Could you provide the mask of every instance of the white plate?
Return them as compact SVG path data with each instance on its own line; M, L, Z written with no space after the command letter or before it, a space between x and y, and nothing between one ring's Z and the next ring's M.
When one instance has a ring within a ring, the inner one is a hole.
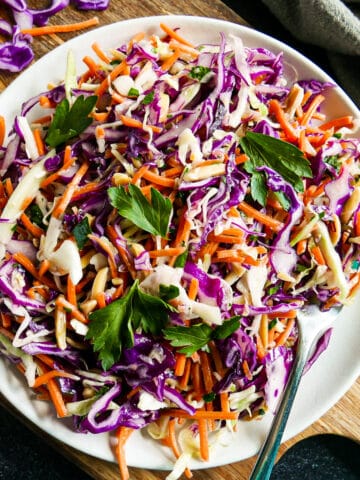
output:
M296 70L299 78L314 78L326 81L333 81L325 73L304 57L280 42L246 27L213 19L183 16L167 16L134 19L102 27L82 35L62 45L42 58L17 78L0 97L0 113L5 116L9 127L22 102L46 89L49 82L57 82L64 78L66 54L70 48L74 53L81 73L84 69L81 60L85 54L91 54L91 44L96 41L105 48L119 46L137 32L160 33L158 25L162 21L173 27L181 27L181 34L195 42L219 42L219 32L239 35L246 46L264 47L274 52L284 52L287 73L292 76ZM360 333L360 323L357 318L360 306L360 297L352 307L345 310L337 320L329 347L302 381L283 440L293 437L314 422L339 400L355 381L360 371L360 358L358 344ZM57 439L85 453L110 461L114 461L110 435L79 434L72 431L71 422L57 419L52 410L42 402L34 400L22 377L4 361L0 359L0 391L16 408L39 427ZM207 468L242 460L254 455L258 450L266 434L271 419L268 414L262 421L246 422L241 423L237 432L228 446L220 446L211 452L211 459L208 463L193 461L192 468ZM174 460L170 452L140 432L136 432L127 443L127 462L131 466L153 469L171 469ZM360 117L359 111L340 88L331 91L331 100L327 104L329 118L349 114Z

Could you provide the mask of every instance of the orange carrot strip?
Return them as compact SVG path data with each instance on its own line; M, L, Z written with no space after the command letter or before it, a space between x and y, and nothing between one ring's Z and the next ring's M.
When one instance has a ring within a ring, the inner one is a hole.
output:
M198 293L199 284L199 280L197 278L193 277L190 282L188 294L189 299L191 300L195 300Z
M175 357L176 359L174 371L175 376L181 376L184 374L186 361L186 355L184 354L178 353L177 352Z
M143 165L137 170L133 176L133 177L131 181L132 184L136 184L141 177L142 179L143 174L148 170L149 166L150 165Z
M2 146L4 142L6 134L6 126L4 117L1 114L0 116L0 145Z
M50 396L53 403L55 407L58 417L61 418L67 416L67 411L61 391L58 385L55 380L55 379L52 378L48 380L47 385Z
M221 407L222 411L226 412L230 412L229 396L228 392L222 392L220 393L220 397Z
M237 420L238 416L238 412L209 411L203 410L198 410L192 415L191 415L183 410L174 408L172 409L164 410L163 415L178 418L195 419L193 420L203 419L210 420L208 419L215 420Z
M208 394L212 389L214 384L212 374L212 370L210 366L209 358L207 352L203 351L199 352L203 376L205 389Z
M286 312L268 313L267 316L269 319L278 318L285 318L289 319L292 318L296 318L297 314L297 310L293 309Z
M51 379L57 377L70 378L74 378L74 375L68 372L57 370L51 370L39 376L35 379L33 386L32 384L32 388L37 388L42 385L46 384Z
M307 246L307 239L303 239L299 241L296 246L296 251L297 255L303 255L301 254L305 253Z
M260 325L259 330L259 334L261 338L264 349L266 349L268 345L268 315L264 314L261 317Z
M68 275L67 278L67 299L72 305L77 306L77 302L76 291L75 286L72 281L70 275Z
M79 311L75 306L68 301L61 295L55 300L55 305L59 308L70 313L70 315L74 317L76 319L85 324L88 323L88 319L84 316L85 315Z
M56 107L56 103L49 99L47 96L43 95L44 96L40 96L39 101L39 105L43 108L54 108Z
M72 32L84 29L98 25L99 21L98 17L93 17L93 18L80 22L70 24L58 25L51 25L40 27L30 28L21 30L21 33L25 34L29 34L32 36L38 36L51 34L56 33L63 33Z
M282 228L283 224L277 220L265 214L260 212L253 207L246 203L247 202L242 201L237 207L242 211L248 216L253 218L257 220L271 229L271 230L278 231Z
M46 278L41 276L30 259L20 252L17 252L11 256L17 262L21 264L33 277L37 279L42 283L52 288L56 289L56 285L51 281Z
M269 102L269 110L276 118L284 132L290 142L296 141L298 136L297 133L293 127L289 122L286 117L285 113L281 106L279 101L275 99L271 99Z
M11 325L11 319L10 315L2 312L0 313L1 317L2 325L5 329L8 329Z
M349 115L340 117L334 119L322 124L319 128L322 130L328 130L332 128L338 129L342 127L351 127L353 124L353 117Z
M102 49L97 42L94 42L91 47L96 54L104 63L108 64L110 63L110 59L109 58Z
M167 442L166 442L173 452L175 457L178 458L180 457L181 453L176 440L175 431L175 419L170 419L168 423L168 433ZM184 472L186 477L188 478L192 478L192 473L187 467Z
M96 300L99 308L103 308L107 305L106 300L105 292L99 292L96 296Z
M186 358L184 371L182 376L180 380L178 385L180 390L184 390L187 386L189 381L191 369L191 360L188 358Z
M4 187L7 195L9 198L13 192L13 187L11 179L8 176L5 181Z
M89 163L85 162L80 167L69 184L68 184L66 189L63 194L58 200L53 210L52 214L55 218L59 218L65 211L78 185L82 178L85 174L89 167Z
M114 68L109 74L100 84L95 91L95 95L100 96L105 92L113 80L126 70L127 66L127 64L125 60L124 60Z
M176 166L168 169L163 172L163 173L165 177L176 177L180 175L183 172L184 168L183 166Z
M123 115L119 115L119 118L124 125L133 128L141 129L145 130L146 128L150 129L155 133L159 133L163 130L161 129L163 128L155 126L151 125L145 125L140 121L131 117Z
M223 377L225 373L225 369L218 349L213 341L209 341L209 346L212 358L213 361L216 369L217 374L218 372Z
M28 216L24 213L22 213L20 217L21 221L23 224L25 228L33 237L38 238L45 234L44 230L37 225L31 222L31 221Z
M49 270L50 264L49 260L44 259L40 264L39 271L39 273L38 271L40 277L41 277L46 274L47 271Z
M110 225L109 224L106 228L107 232L112 243L118 251L121 257L121 258L132 277L134 280L136 277L137 273L127 252L119 243L118 240L119 240L116 231L114 227Z
M86 65L88 67L89 71L92 76L96 76L97 72L98 66L94 60L94 59L89 56L84 56L82 60Z
M150 258L155 258L167 256L177 256L182 254L186 250L185 247L168 247L170 248L166 248L157 250L152 250L148 252Z
M76 158L71 156L71 146L67 145L65 148L64 152L63 167L49 176L44 179L41 183L41 188L45 188L50 184L57 180L63 172L69 168L74 162Z
M207 421L204 419L199 419L198 422L199 431L200 449L200 454L201 458L205 461L208 461L209 457L209 449L208 436L208 432Z
M304 126L308 124L311 118L316 111L319 106L325 99L324 95L318 94L320 95L315 96L311 102L311 103L301 119L300 120L300 125Z
M194 45L189 42L181 36L175 31L165 24L164 23L160 23L160 27L169 37L173 38L178 41L178 42L188 46L194 48Z
M90 182L85 185L81 186L77 188L76 189L71 199L71 201L76 201L83 195L94 192L101 188L101 184L98 182Z
M197 399L201 400L203 393L202 382L200 374L200 364L198 363L193 363L192 365L191 372L192 382Z
M37 148L39 156L40 156L44 155L46 150L45 147L43 140L41 136L40 129L36 128L35 130L34 128L33 134Z
M174 188L175 184L175 179L169 178L167 178L147 170L147 171L144 172L143 177L144 178L149 181L157 185L160 185L165 187Z
M266 351L262 343L261 339L259 335L257 335L256 338L257 351L257 355L259 359L263 359L265 357L266 353Z
M324 257L319 246L313 246L315 247L311 248L311 253L312 253L314 257L316 262L320 265L326 265L326 262Z
M286 341L290 334L292 329L295 322L295 318L291 318L287 323L285 330L280 334L276 340L276 345L279 346L283 345Z
M170 69L178 59L179 58L181 53L179 49L175 48L174 53L162 63L161 68L164 71L166 71Z
M130 477L126 461L125 452L125 445L133 430L132 428L122 426L117 429L116 435L117 441L115 451L119 466L120 472L121 480L129 480Z
M235 163L238 165L245 163L249 158L245 153L241 153L241 154L236 155L235 159Z

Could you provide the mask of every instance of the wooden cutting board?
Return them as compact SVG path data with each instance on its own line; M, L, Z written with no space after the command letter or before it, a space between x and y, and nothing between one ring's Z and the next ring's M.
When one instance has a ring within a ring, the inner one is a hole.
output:
M182 0L143 0L139 1L111 0L109 7L105 12L96 12L102 26L123 19L165 14L182 14L212 17L243 24L247 23L219 0L194 0L190 1ZM324 433L335 433L360 440L360 415L358 406L360 401L360 381L358 381L340 401L325 415L302 433L282 445L279 453L280 457L287 449L300 440L312 435ZM118 465L94 458L77 451L55 440L27 421L0 395L0 404L14 413L32 429L57 449L97 480L119 480ZM206 469L194 472L194 480L247 480L254 462L254 458L244 461L212 469ZM33 45L36 60L63 42L77 35L77 33L68 33L34 38ZM79 12L69 7L51 19L51 23L67 23L80 21L94 16L94 12ZM168 473L164 472L130 468L131 480L164 480ZM0 71L0 92L16 78L16 75ZM0 5L0 17L6 18L7 12ZM35 7L38 3L32 2Z

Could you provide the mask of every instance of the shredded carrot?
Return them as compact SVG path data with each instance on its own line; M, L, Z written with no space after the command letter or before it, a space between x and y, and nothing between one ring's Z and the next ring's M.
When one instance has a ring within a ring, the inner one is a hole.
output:
M200 454L201 458L205 461L208 461L209 457L209 449L208 436L208 432L207 421L204 419L198 419L199 434L200 444Z
M162 128L157 126L149 125L144 124L140 121L131 117L123 115L119 115L119 118L124 125L128 127L133 128L145 130L148 129L152 130L154 133L158 133L162 131Z
M237 207L242 211L248 216L253 218L270 228L271 230L278 231L282 228L283 224L277 220L265 214L260 212L253 207L248 204L243 200Z
M180 380L179 381L179 388L182 390L186 389L187 386L189 381L191 369L191 361L188 357L185 362L185 366L183 374Z
M34 128L33 134L38 152L39 156L41 156L45 154L46 149L42 138L41 135L40 129L36 128L35 130Z
M10 197L13 192L13 187L12 182L9 176L5 179L5 183L4 186L7 196Z
M324 95L319 94L314 97L306 111L303 115L303 116L300 120L300 125L304 126L307 125L311 118L314 114L319 106L325 99Z
M229 396L228 392L221 392L220 395L221 410L225 412L230 412Z
M185 247L171 247L167 248L154 250L148 252L150 258L154 258L170 256L176 256L180 255L186 251Z
M291 332L295 322L295 320L296 319L293 318L289 319L283 332L277 337L276 341L276 345L279 346L284 345L284 344L288 338Z
M269 319L278 318L285 318L289 319L292 318L296 318L297 314L297 310L293 309L286 312L278 312L268 313L267 316Z
M298 137L297 133L293 127L289 122L286 117L285 113L281 106L279 101L275 99L271 99L269 102L269 110L276 118L288 139L288 140L292 142L296 141Z
M4 142L6 134L6 126L4 117L1 114L0 116L0 146L2 146Z
M315 246L311 248L311 252L313 255L316 262L320 265L326 265L326 262L321 250L319 246Z
M111 82L126 70L127 66L127 64L125 60L124 60L114 68L109 74L100 84L95 91L95 95L100 96L106 91Z
M39 273L30 259L24 254L20 252L16 252L16 253L12 255L12 257L15 261L19 263L35 278L39 280L44 284L52 288L56 289L56 285L52 281L47 279L46 277L42 277Z
M349 115L340 117L337 118L329 121L320 125L320 129L325 131L330 129L333 128L336 130L343 127L351 127L353 124L353 117Z
M235 411L228 412L220 411L214 411L198 410L192 415L183 410L173 408L175 409L168 409L163 411L162 413L164 416L168 416L176 418L183 418L196 420L200 419L213 420L237 420L239 413Z
M44 230L37 225L31 222L31 221L28 216L24 213L22 213L20 217L21 221L26 229L33 237L38 238L45 234Z
M94 59L89 56L84 56L82 60L88 68L89 70L89 72L93 77L97 75L98 66L94 60Z
M53 403L55 407L58 417L61 418L67 416L67 411L61 391L59 387L54 378L50 378L47 382L47 385L50 396Z
M67 299L72 305L77 306L76 288L75 287L74 283L73 283L71 278L69 274L67 277Z
M88 323L88 320L81 311L71 303L65 299L61 294L55 301L55 305L59 308L66 312L70 313L72 317L73 317L81 322L85 324Z
M115 451L119 466L120 472L121 480L129 480L130 478L125 455L125 445L133 430L132 428L122 426L117 429L116 434L117 442L116 446Z
M170 70L170 69L179 58L181 53L179 49L175 48L174 53L163 62L161 66L161 69L164 71Z
M161 28L169 37L174 39L180 43L181 43L189 47L195 48L193 47L195 46L181 36L174 30L170 28L170 27L163 23L159 23Z
M299 241L296 246L296 251L297 255L303 255L301 254L305 253L307 246L307 239L303 239Z
M268 344L268 315L264 314L261 317L259 332L259 334L261 338L262 344L265 350L267 348Z
M40 27L30 28L21 30L21 34L28 34L32 36L36 36L47 35L55 33L63 33L72 32L85 29L91 27L98 25L99 21L98 17L94 17L84 21L71 24L57 25L51 25Z
M40 263L39 269L39 273L38 271L40 277L43 277L49 269L50 265L50 264L49 260L45 259Z
M177 352L175 357L176 359L175 363L174 372L175 376L181 376L184 374L186 361L186 355L184 354L178 353Z
M104 63L108 64L110 63L110 59L109 58L105 53L97 42L94 42L91 47L96 54Z
M47 384L49 380L56 377L69 378L74 378L74 375L68 372L59 370L51 370L37 377L34 382L32 386L32 388L37 388L42 385Z
M82 178L85 174L89 167L89 163L85 162L80 167L69 184L61 197L57 201L53 210L52 214L55 218L59 218L65 211L70 201L73 194Z
M188 298L191 300L195 300L197 296L199 287L199 281L197 278L193 277L190 282L188 293Z

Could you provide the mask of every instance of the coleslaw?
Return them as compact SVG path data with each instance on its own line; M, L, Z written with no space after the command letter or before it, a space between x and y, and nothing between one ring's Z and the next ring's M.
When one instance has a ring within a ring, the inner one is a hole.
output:
M78 77L70 53L64 82L25 102L1 151L1 162L0 279L1 301L0 351L24 373L28 383L39 398L53 401L59 417L72 416L77 431L95 433L114 430L118 438L117 454L123 479L128 477L123 449L125 440L134 429L147 428L149 434L171 448L177 461L169 479L192 475L188 468L192 455L208 460L210 443L218 441L222 431L238 428L238 419L260 418L268 409L273 411L290 371L297 337L295 312L315 297L324 309L352 301L359 284L359 140L351 137L358 121L349 116L328 120L321 111L328 90L336 86L312 80L298 80L289 85L283 73L283 57L261 48L244 47L239 37L219 35L219 44L195 46L163 24L164 37L139 35L108 53L93 45L97 58L84 57L87 71ZM326 346L332 332L326 332L311 363Z

